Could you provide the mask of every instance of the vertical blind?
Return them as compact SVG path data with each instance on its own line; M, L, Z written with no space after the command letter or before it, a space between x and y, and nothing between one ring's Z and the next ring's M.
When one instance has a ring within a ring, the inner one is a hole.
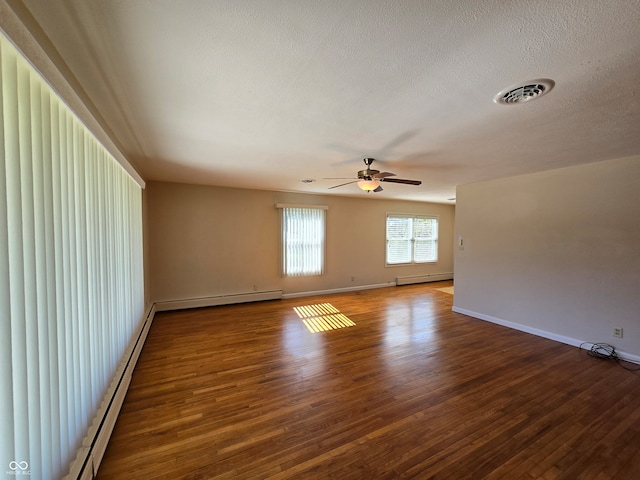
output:
M282 257L283 263L282 267L284 276L307 276L320 275L324 273L325 229L325 208L286 207L282 209Z
M142 223L141 188L72 113L5 37L0 34L0 108L2 116L0 124L0 477L43 479L60 478L66 473L95 415L126 349L143 318Z

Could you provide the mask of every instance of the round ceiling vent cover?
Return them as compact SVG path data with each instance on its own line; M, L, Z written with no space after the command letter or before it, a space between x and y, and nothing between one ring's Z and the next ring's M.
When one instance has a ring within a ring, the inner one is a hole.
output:
M529 81L517 86L511 87L500 92L494 98L495 103L508 105L525 103L538 98L546 94L554 87L555 83L553 80L547 79L538 79Z

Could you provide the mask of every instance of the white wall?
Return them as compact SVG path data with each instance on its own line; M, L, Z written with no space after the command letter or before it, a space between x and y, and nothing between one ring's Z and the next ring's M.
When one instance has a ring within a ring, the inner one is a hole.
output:
M456 248L454 310L574 344L583 341L610 343L623 353L640 357L640 156L457 187L456 238L463 236L464 250ZM624 338L613 338L613 326L624 328Z
M149 182L146 191L148 266L147 270L151 299L155 301L168 301L251 292L257 290L282 290L286 294L290 294L382 284L395 281L395 277L453 272L453 245L454 207L450 205L385 200L363 192L363 198L337 197L156 182ZM318 277L282 278L279 273L280 218L276 203L328 205L327 221L326 274ZM385 225L387 212L433 214L440 216L439 261L435 264L385 267Z

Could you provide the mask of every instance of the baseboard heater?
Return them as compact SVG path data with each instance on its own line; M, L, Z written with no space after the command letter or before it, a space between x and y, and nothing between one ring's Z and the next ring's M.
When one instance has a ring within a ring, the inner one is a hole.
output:
M134 369L148 333L155 314L155 308L151 307L147 313L137 335L133 339L129 346L94 419L70 468L68 473L62 480L92 480L96 474L105 452L131 380Z
M161 311L178 310L183 309L225 305L241 303L281 299L284 296L282 290L272 290L270 291L264 291L234 294L221 295L179 300L161 301L155 303L156 310Z
M454 277L453 271L448 273L442 273L428 274L416 276L398 277L396 279L396 286L439 281L452 280Z

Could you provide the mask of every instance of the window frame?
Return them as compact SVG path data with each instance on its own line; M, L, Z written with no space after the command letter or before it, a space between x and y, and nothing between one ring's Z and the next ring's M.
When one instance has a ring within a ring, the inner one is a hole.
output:
M437 264L439 256L439 225L440 227L439 215L429 214L418 214L396 213L387 212L385 219L385 266L389 267L413 265ZM410 242L409 253L410 260L407 262L389 262L389 218L396 218L411 219L411 232L408 241ZM435 235L431 237L429 241L434 242L435 258L423 261L416 260L416 249L415 220L418 219L434 220L436 222L435 231Z
M304 205L282 204L279 203L275 205L280 211L280 257L279 262L280 276L286 278L323 276L325 274L326 264L326 243L327 213L328 207L321 205ZM318 248L315 254L319 256L320 267L315 269L305 269L298 271L290 271L291 265L288 265L288 259L290 255L287 243L286 218L288 211L293 209L297 210L316 211L322 211L321 219L322 221L321 232L319 236L319 241L317 246L311 248Z

